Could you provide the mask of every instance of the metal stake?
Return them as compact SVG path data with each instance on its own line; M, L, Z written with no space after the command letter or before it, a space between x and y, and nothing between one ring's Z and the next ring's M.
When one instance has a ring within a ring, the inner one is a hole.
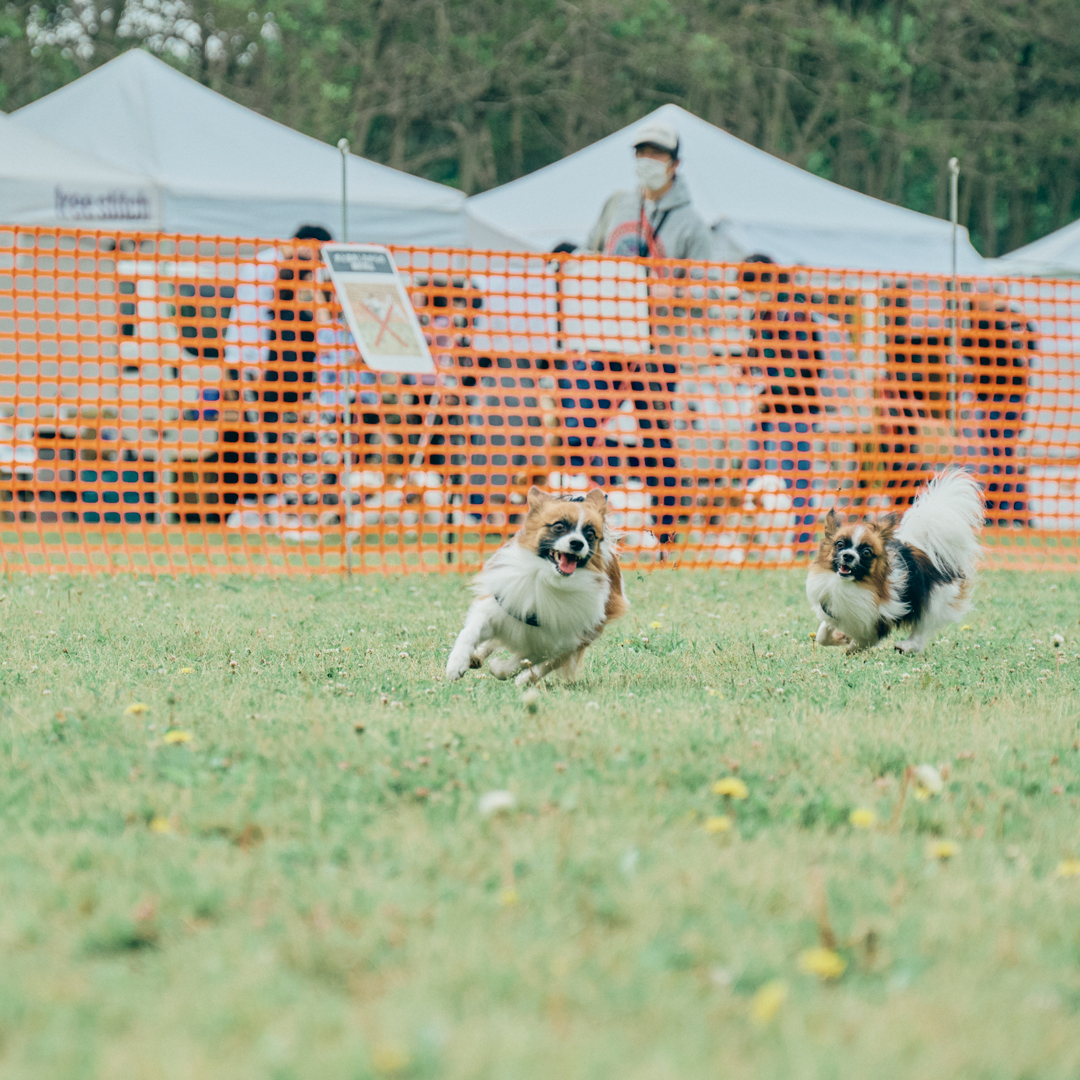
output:
M957 273L957 242L958 220L958 192L959 162L956 157L951 157L948 162L950 177L950 218L952 225L952 276L955 280Z
M345 546L347 577L352 578L352 540L350 535L348 518L350 514L352 505L351 499L352 489L352 455L349 449L350 428L352 421L350 405L346 402L343 417L343 442L346 448L343 454L343 476L344 486L343 499L344 505L341 519L343 531L342 537Z
M348 517L351 511L352 477L352 455L350 449L345 449L343 455L344 505L341 519L343 532L342 537L345 547L347 576L352 577L352 544L349 532ZM347 182L347 164L350 147L349 139L342 137L337 144L342 159L341 236L342 242L348 242L348 224L347 207L348 203ZM352 421L350 404L346 399L343 417L343 443L348 448L349 431Z
M341 209L341 242L348 242L347 193L347 162L350 149L349 139L343 137L337 142L337 147L341 154L342 162L341 182L342 186Z
M954 367L959 361L957 351L960 303L957 274L958 193L959 163L958 158L951 157L948 162L949 175L950 217L952 225L952 244L951 261L953 298L952 303L953 310L952 321L952 360ZM951 433L954 437L958 410L957 393L955 387L957 383L956 370L949 373L950 384L954 385L952 407L950 411Z

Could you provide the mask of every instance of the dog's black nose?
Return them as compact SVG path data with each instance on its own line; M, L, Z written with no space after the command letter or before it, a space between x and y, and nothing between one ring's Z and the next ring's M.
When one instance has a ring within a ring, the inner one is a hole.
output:
M850 549L849 549L842 552L840 557L842 562L846 564L855 564L858 560L858 556L856 552Z
M569 547L576 552L581 551L585 546L584 542L580 539L576 538L572 538L569 542Z

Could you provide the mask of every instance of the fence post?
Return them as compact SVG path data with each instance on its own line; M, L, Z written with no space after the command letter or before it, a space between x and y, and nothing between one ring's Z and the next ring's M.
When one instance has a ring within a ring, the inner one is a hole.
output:
M950 368L955 369L959 361L957 350L958 340L958 312L960 308L957 274L958 193L959 163L958 158L953 157L948 160L949 178L950 218L952 224L951 239L951 271L952 303ZM957 405L956 395L958 390L952 389L953 399L950 411L950 434L954 439L956 435ZM955 370L951 370L949 374L949 385L954 387L958 385Z
M341 154L342 161L341 168L342 201L341 206L341 238L343 243L348 243L348 222L347 207L348 203L347 190L347 164L350 147L349 139L343 137L338 141L337 146Z
M347 577L352 578L352 545L349 530L348 518L351 510L352 478L352 459L350 437L352 418L350 403L348 399L348 388L345 389L342 438L343 450L342 458L343 470L342 477L344 490L342 495L343 509L341 516L342 538L345 548Z

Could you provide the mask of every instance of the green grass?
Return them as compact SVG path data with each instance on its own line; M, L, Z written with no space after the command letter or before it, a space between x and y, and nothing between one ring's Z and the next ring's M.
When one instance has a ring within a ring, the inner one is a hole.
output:
M627 581L634 612L592 648L579 686L546 686L533 713L512 686L472 674L450 686L439 675L468 601L462 579L425 577L270 582L23 579L2 584L0 662L0 1076L15 1078L452 1078L456 1080L768 1078L1075 1078L1080 1072L1080 878L1058 875L1061 860L1080 856L1079 578L986 574L968 629L953 628L921 658L815 650L801 574L659 572ZM801 952L833 939L847 970L828 984L799 969ZM908 765L949 767L940 796L898 800ZM788 996L769 1022L755 1023L750 1008L760 987L779 980ZM517 795L516 811L484 820L477 798L502 787ZM737 771L750 796L729 806L710 786ZM852 808L873 809L879 824L862 831L848 823ZM949 862L927 857L936 838L958 845ZM728 832L708 832L704 822L733 815ZM168 730L190 733L190 742L166 742Z

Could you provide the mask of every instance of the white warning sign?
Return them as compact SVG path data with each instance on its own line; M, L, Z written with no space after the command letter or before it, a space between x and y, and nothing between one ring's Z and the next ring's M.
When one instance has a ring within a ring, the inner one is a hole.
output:
M374 370L419 373L434 371L434 365L421 328L389 250L382 246L361 244L323 244L322 252L347 322L364 362Z

